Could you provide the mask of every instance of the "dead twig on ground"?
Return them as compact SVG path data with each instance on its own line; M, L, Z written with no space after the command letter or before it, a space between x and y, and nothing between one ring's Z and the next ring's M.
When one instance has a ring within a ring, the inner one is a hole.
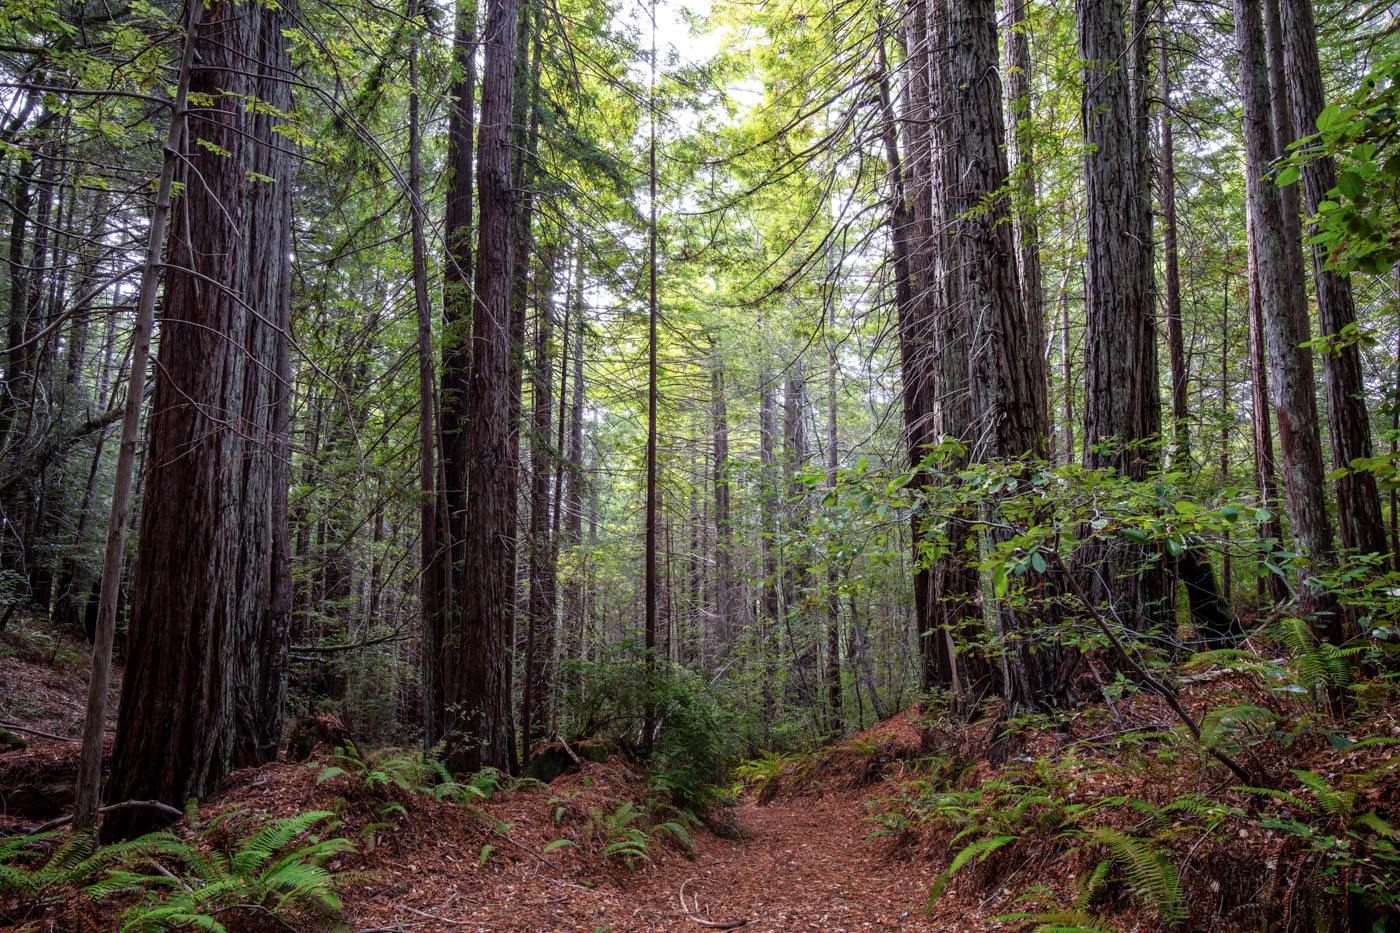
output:
M78 742L79 738L60 735L26 727L6 722L0 722L0 727L11 731L18 732L45 738L68 742Z
M712 929L723 930L737 929L745 926L750 922L746 919L738 919L723 921L716 921L707 919L699 914L699 902L697 894L693 910L685 901L685 886L695 878L687 878L681 885L678 894L682 915L698 925Z
M133 808L143 808L154 809L178 817L185 815L180 809L158 801L146 800L130 800L101 807L98 812L102 814L118 810ZM35 833L44 832L67 825L72 822L74 816L70 814L50 821L39 826L34 831Z

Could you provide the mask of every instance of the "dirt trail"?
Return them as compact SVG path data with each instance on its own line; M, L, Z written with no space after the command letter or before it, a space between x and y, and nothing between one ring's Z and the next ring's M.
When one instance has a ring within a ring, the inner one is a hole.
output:
M502 875L476 871L469 860L457 873L440 863L415 878L408 891L398 884L352 909L351 926L358 931L396 929L390 918L416 930L586 931L593 933L632 931L703 931L711 928L682 913L679 896L684 885L687 912L716 924L743 919L745 931L824 931L828 933L889 930L926 931L976 929L950 918L926 919L922 910L935 871L922 859L894 858L884 840L865 840L872 824L862 821L864 796L853 792L814 798L779 799L764 807L746 799L737 812L747 838L729 841L701 833L699 854L693 861L673 854L633 875L614 875L589 888L558 876L541 864L516 863Z
M917 861L890 858L888 842L865 840L873 825L863 821L863 795L847 794L823 797L777 800L765 807L749 802L740 809L740 820L750 837L743 841L713 844L693 863L676 865L647 884L648 905L678 911L676 873L685 874L687 901L693 905L695 894L714 920L747 919L750 931L842 931L943 929L926 924L922 910L932 873ZM702 929L698 924L682 919L663 929Z

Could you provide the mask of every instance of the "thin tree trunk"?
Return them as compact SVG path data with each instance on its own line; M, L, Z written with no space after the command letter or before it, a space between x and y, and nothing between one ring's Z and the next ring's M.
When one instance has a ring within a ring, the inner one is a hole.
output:
M464 572L468 477L471 454L469 447L470 350L473 301L471 292L474 270L471 240L474 201L473 136L475 131L476 51L477 0L458 0L452 54L454 80L450 88L447 142L447 190L444 223L442 370L439 397L439 429L442 439L442 496L447 517L439 531L448 573L454 584ZM437 625L426 631L423 645L425 721L424 745L431 747L442 739L446 716L442 672L447 664L456 663L444 655L445 642L451 641L455 652L465 634L460 593L453 587L442 594Z
M412 264L412 279L417 326L419 417L419 496L420 564L419 588L424 650L423 674L425 703L424 735L434 742L439 732L440 715L434 701L439 692L436 664L439 655L443 629L442 609L444 595L442 581L437 477L432 330L432 315L429 296L421 185L419 117L419 96L417 86L418 38L414 35L409 56L410 93L409 102L409 200ZM417 16L417 0L410 0L409 19Z
M1312 255L1320 334L1329 343L1323 361L1333 468L1350 469L1337 480L1337 505L1342 547L1362 553L1383 553L1386 548L1380 498L1374 474L1364 469L1350 470L1351 461L1372 456L1372 442L1358 342L1344 339L1357 322L1350 278L1327 268L1325 247L1314 243ZM1325 104L1311 0L1281 0L1286 73L1295 129L1310 134ZM1336 182L1335 164L1330 156L1319 153L1307 161L1302 173L1306 211L1312 217Z
M1230 347L1230 280L1228 271L1224 277L1223 300L1221 319L1220 383L1219 392L1220 408L1219 412L1220 438L1219 482L1222 489L1229 487L1230 409L1229 353ZM1226 528L1223 564L1223 591L1227 599L1233 599L1232 561L1230 545L1230 532Z
M527 760L535 743L545 737L551 691L551 677L556 609L554 543L549 531L551 466L553 457L549 442L553 417L552 393L553 369L551 350L553 327L552 294L554 257L549 255L544 258L544 274L537 286L537 310L535 358L532 374L532 424L529 593L528 624L522 728L525 754Z
M651 88L648 104L650 120L650 132L648 152L649 215L648 226L648 269L649 275L647 405L645 553L645 626L646 668L648 695L642 741L644 749L650 749L656 720L656 711L651 693L655 688L655 653L657 642L657 575L656 560L658 505L657 470L657 410L659 398L658 388L657 335L658 308L657 283L657 226L656 103L655 99L656 47L654 10L652 6Z
M837 738L844 730L841 684L839 574L836 564L837 542L834 536L828 543L827 570L827 634L825 678L827 686L827 704L831 735ZM838 447L836 296L838 283L832 257L828 251L827 279L823 286L823 297L826 309L827 377L827 484L832 496L837 495L839 458Z
M1162 217L1162 248L1164 256L1165 288L1165 313L1167 318L1173 425L1171 459L1174 469L1188 464L1190 456L1190 437L1187 374L1182 326L1178 244L1177 237L1175 161L1171 108L1171 79L1166 26L1162 24L1159 60L1161 97L1160 122L1160 184L1159 199Z
M101 796L101 764L119 591L137 443L160 268L174 180L186 118L186 105L202 5L188 6L184 45L160 176L149 227L147 249L138 298L132 354L108 526L103 573L76 788L73 833L96 833Z
M711 375L711 387L713 414L713 479L716 546L715 544L716 638L721 653L727 653L732 647L737 627L734 619L738 613L734 598L732 524L730 500L730 469L728 447L728 420L725 393L725 374L722 360L717 347L712 350Z
M1255 472L1262 507L1273 512L1279 505L1267 358L1260 300L1253 216L1247 209L1247 270L1253 440ZM1274 604L1282 603L1289 594L1284 579L1271 571L1257 575L1257 597L1262 600L1267 590ZM1272 549L1278 549L1282 543L1282 525L1275 513L1258 527L1261 539L1274 542Z
M1315 422L1307 420L1313 393L1312 373L1302 354L1294 316L1291 311L1286 251L1279 194L1270 174L1275 152L1269 104L1269 87L1260 0L1235 0L1236 35L1244 107L1247 179L1255 239L1260 302L1271 378L1271 394L1278 417L1286 495L1295 545L1303 557L1299 580L1301 607L1335 645L1342 643L1344 627L1336 602L1324 588L1311 583L1332 560L1332 532L1325 508L1322 453Z

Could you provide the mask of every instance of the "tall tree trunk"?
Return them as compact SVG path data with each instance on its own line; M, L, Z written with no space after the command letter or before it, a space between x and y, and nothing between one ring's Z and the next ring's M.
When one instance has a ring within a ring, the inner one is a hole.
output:
M1041 279L1040 245L1037 218L1037 183L1034 147L1033 109L1029 78L1031 70L1027 19L1029 0L1005 0L1007 27L1005 38L1007 115L1012 130L1008 137L1016 223L1014 228L1019 285L1024 317L1032 329L1025 337L1024 346L1042 359L1041 372L1036 378L1044 388L1046 412L1042 421L1048 427L1048 360L1044 359L1046 352L1043 289Z
M1335 644L1341 644L1344 628L1334 597L1311 582L1332 559L1332 530L1326 514L1321 447L1315 423L1307 419L1313 392L1312 372L1302 354L1294 316L1291 311L1287 258L1279 193L1272 179L1271 165L1275 155L1269 103L1269 86L1260 0L1235 0L1236 35L1245 121L1247 188L1255 239L1260 302L1270 373L1270 388L1279 425L1286 495L1295 544L1303 559L1299 582L1302 611L1317 616L1317 623Z
M1247 210L1247 271L1250 362L1254 465L1261 506L1273 514L1258 527L1261 540L1274 542L1271 549L1279 549L1282 542L1282 526L1275 511L1279 503L1269 387L1268 364L1260 297L1253 214ZM1274 604L1282 603L1288 596L1287 584L1278 574L1266 573L1257 575L1257 595L1261 600L1267 591Z
M510 694L509 649L511 606L514 594L509 541L516 506L510 445L511 268L514 196L511 185L510 132L514 83L518 0L488 0L478 153L479 234L474 274L471 368L467 400L468 501L472 503L472 521L466 524L459 602L462 610L460 631L450 633L444 644L442 688L446 713L445 734L451 739L446 762L455 770L473 772L487 766L510 770Z
M1156 293L1153 200L1152 184L1155 172L1150 145L1152 92L1149 16L1150 0L1130 0L1130 69L1129 80L1133 111L1133 138L1136 161L1135 221L1132 235L1139 249L1142 280L1143 312L1142 364L1138 374L1143 410L1145 434L1152 442L1144 451L1150 458L1150 467L1160 465L1161 414L1156 316ZM1153 595L1160 597L1163 581L1162 574L1149 572L1145 576L1145 584L1158 590Z
M179 806L190 796L201 796L231 768L275 757L283 710L266 706L281 696L287 632L282 625L283 565L273 569L280 533L272 524L286 516L275 487L286 475L274 462L283 442L277 437L288 395L277 378L283 363L290 243L290 163L271 114L243 105L245 100L265 101L275 114L291 109L284 32L292 15L288 8L238 7L221 1L198 30L189 94L202 102L190 111L178 176L185 192L170 231L156 383L149 425L148 459L123 689L113 763L113 789L118 798L152 799ZM113 815L112 828L120 836L155 823L150 811L126 810Z
M7 322L7 342L3 403L0 412L0 447L8 447L18 419L18 404L25 391L27 319L25 312L25 298L29 273L26 257L26 248L33 193L31 187L36 160L24 159L15 175L11 197L12 205L9 238L8 267L10 289ZM5 546L7 569L16 569L17 562L10 562L8 541Z
M1221 489L1229 487L1230 443L1230 416L1231 408L1229 368L1230 336L1230 274L1225 272L1222 292L1223 304L1221 315L1220 382L1218 397L1220 403L1219 414L1220 438L1219 481ZM1226 598L1233 601L1232 558L1230 544L1230 530L1225 531L1225 543L1222 573L1222 588Z
M1062 435L1064 448L1062 460L1067 466L1078 461L1079 457L1076 451L1074 431L1075 418L1073 400L1074 393L1073 362L1070 351L1071 343L1070 334L1069 304L1062 296L1060 314L1060 358L1063 389L1062 410Z
M658 350L657 344L658 298L656 123L655 81L656 77L656 46L654 1L652 10L651 85L648 103L650 122L648 157L649 211L648 226L648 264L649 282L648 329L645 552L645 626L644 635L646 651L647 699L642 744L645 749L650 749L656 721L656 711L652 694L655 689L655 676L657 637L657 574L656 561L658 506L657 467Z
M412 281L417 325L417 347L419 386L419 499L420 567L419 584L424 652L423 671L425 704L424 733L432 742L438 737L440 714L434 701L439 691L436 666L442 640L444 593L442 567L443 561L442 544L446 537L439 525L436 455L436 428L434 412L434 384L432 314L429 295L420 165L419 98L417 79L418 36L412 38L409 59L410 88L409 109L409 203L411 238ZM410 20L418 15L417 0L409 0Z
M1182 328L1178 241L1177 236L1175 163L1171 105L1171 78L1165 19L1162 24L1159 58L1161 104L1160 113L1160 185L1159 198L1162 217L1165 284L1165 315L1167 320L1173 425L1171 459L1174 469L1188 464L1190 455L1190 438L1187 377L1184 338Z
M715 573L716 637L721 655L727 653L732 647L738 626L734 623L739 613L735 597L733 562L733 525L730 500L731 485L728 440L729 427L725 394L725 372L718 346L712 349L711 374L711 387L713 414L713 475L715 530Z
M583 410L585 394L583 359L584 349L584 336L587 326L585 317L583 244L581 242L575 258L573 332L565 337L574 343L572 394L568 415L567 464L566 481L562 501L563 545L577 550L582 543L584 457L583 452ZM569 656L582 659L586 645L585 569L580 560L574 559L573 572L566 574L563 612L566 623L577 633L577 650Z
M1300 343L1307 344L1311 336L1298 188L1297 183L1277 188L1283 226L1281 231L1285 250L1289 307ZM1294 137L1292 117L1288 104L1288 89L1286 85L1282 28L1278 0L1263 0L1262 7L1274 154L1284 154ZM1314 371L1312 349L1307 346L1300 346L1301 358L1310 373ZM1313 424L1317 421L1316 399L1314 395L1308 417Z
M931 187L926 198L925 187L931 184L925 138L919 128L927 126L927 32L925 0L908 0L905 19L905 43L911 62L910 101L906 118L911 164L908 178L898 144L900 123L892 103L884 40L879 44L879 98L882 120L881 124L889 182L891 263L899 345L906 445L911 473L910 492L917 496L928 479L921 465L934 438L936 371L935 322L929 319L925 302L932 299L932 277L923 258L933 237ZM915 606L915 635L919 649L921 689L928 690L937 687L957 693L957 669L949 632L942 622L942 611L937 593L945 592L919 552L925 524L918 513L910 514ZM919 214L929 214L926 222L916 220Z
M825 678L826 682L829 734L836 738L845 730L842 703L840 640L840 572L836 563L839 542L834 534L828 544L827 567L827 624ZM839 456L838 452L837 361L836 309L838 283L832 255L828 249L827 276L822 288L823 302L825 306L827 355L827 484L831 495L837 495Z
M759 621L757 628L757 650L762 672L761 681L765 722L772 721L774 709L773 679L771 675L772 653L780 617L779 568L776 541L778 533L777 512L779 496L777 492L779 480L776 464L776 400L770 375L760 371L759 450L760 469L759 486L761 583Z
M1086 394L1084 429L1087 467L1112 469L1133 480L1145 480L1154 461L1151 448L1158 419L1155 386L1155 342L1142 236L1140 115L1123 62L1128 60L1122 5L1116 0L1077 0L1077 15L1080 55L1084 67L1081 118L1086 146L1087 247L1085 285L1087 329ZM1150 627L1155 618L1157 587L1140 568L1150 557L1140 548L1105 543L1085 550L1084 559L1093 570L1094 594L1124 626L1140 630Z
M439 531L449 578L455 583L464 571L468 476L471 453L469 449L470 346L473 305L471 290L474 270L471 238L474 206L473 139L475 123L477 0L458 0L452 54L453 81L450 88L447 142L447 189L444 224L442 368L439 398L439 428L442 438L442 496L447 517ZM430 747L443 738L445 711L442 677L445 641L459 644L464 634L461 592L454 586L441 595L437 624L425 631L424 656L425 745Z
M1356 321L1350 278L1327 268L1325 247L1314 244L1312 258L1321 336L1329 343L1323 359L1333 467L1348 468L1354 459L1372 457L1372 443L1358 343L1344 338ZM1295 128L1301 133L1311 133L1325 104L1311 0L1281 0L1287 78ZM1386 547L1380 499L1374 475L1365 469L1348 472L1338 480L1336 496L1342 547L1364 553L1383 553ZM1311 217L1336 183L1335 164L1330 156L1319 153L1308 161L1302 173L1306 211Z
M1050 430L1042 321L1031 319L1021 299L1010 220L1012 207L1005 193L1009 174L1005 154L1001 88L997 76L996 0L949 0L948 40L940 45L949 50L946 98L955 102L950 124L958 129L952 148L953 164L944 191L949 217L955 218L947 260L961 277L961 308L974 349L971 374L972 404L978 437L989 437L990 445L972 452L979 458L1044 460ZM1035 633L1032 617L1001 604L997 612L1002 641L1002 689L1008 713L1049 704L1057 700L1057 669L1064 653Z
M548 254L543 262L544 272L537 286L537 309L535 356L532 374L531 491L529 557L529 588L528 625L522 729L526 759L536 742L545 737L551 691L551 669L555 643L556 577L554 542L549 532L551 467L554 455L549 442L553 418L552 303L554 257Z

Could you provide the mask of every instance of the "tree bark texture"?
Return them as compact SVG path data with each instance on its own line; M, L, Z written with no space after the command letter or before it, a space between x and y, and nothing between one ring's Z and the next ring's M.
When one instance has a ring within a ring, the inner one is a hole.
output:
M511 563L515 483L510 441L512 301L511 246L514 229L514 194L511 183L510 134L514 82L518 0L488 0L478 148L479 237L474 271L473 324L470 340L472 368L468 385L468 498L472 505L472 521L466 523L460 597L460 628L444 638L442 671L449 767L471 773L487 766L509 771L511 730L509 652L511 608L515 589Z
M185 192L171 222L156 381L150 414L144 498L112 782L116 799L153 799L177 806L207 790L231 768L274 760L280 740L290 601L286 581L286 534L274 524L285 519L287 424L286 348L290 293L290 156L275 128L279 117L244 106L252 97L282 112L291 110L284 32L292 18L288 9L215 3L198 31L190 96L209 101L191 108L178 178ZM151 825L152 810L128 810L113 814L113 831L123 836Z
M1347 468L1354 459L1372 457L1373 451L1358 342L1339 339L1357 322L1350 278L1325 267L1326 254L1322 245L1313 245L1312 260L1321 336L1330 343L1322 355L1333 468ZM1277 0L1281 3L1286 73L1295 131L1311 135L1325 104L1311 0ZM1383 553L1387 547L1379 493L1374 474L1361 469L1342 476L1337 483L1338 515L1342 546L1363 553ZM1306 212L1311 217L1336 183L1335 164L1329 155L1310 159L1302 173Z
M1303 559L1299 589L1303 612L1325 614L1317 620L1334 642L1340 642L1343 626L1333 597L1306 582L1331 561L1333 540L1323 492L1323 463L1316 423L1307 418L1314 392L1311 368L1303 355L1290 300L1287 258L1280 198L1270 170L1275 153L1269 101L1269 86L1260 0L1235 0L1236 37L1244 111L1247 187L1255 242L1259 297L1270 376L1270 390L1278 420L1286 500L1295 544Z
M456 583L464 569L468 474L471 456L468 447L473 264L472 235L474 206L473 137L475 130L477 0L459 0L452 51L453 82L450 88L447 141L447 190L444 220L445 255L443 265L443 323L439 402L439 427L442 439L442 488L446 517L440 530L448 571L446 578ZM442 594L437 622L424 633L425 704L430 713L425 719L425 743L430 746L441 739L445 721L441 675L444 639L451 632L457 638L461 630L461 598L456 586Z

